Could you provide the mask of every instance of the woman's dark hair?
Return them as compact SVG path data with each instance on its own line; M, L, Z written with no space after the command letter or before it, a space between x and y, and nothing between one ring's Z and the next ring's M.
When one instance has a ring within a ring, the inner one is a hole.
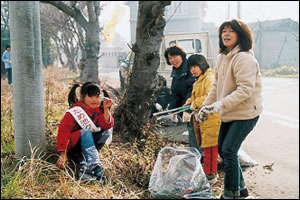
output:
M219 38L219 53L223 53L225 54L229 53L229 51L225 45L223 44L222 37L222 33L224 28L226 27L230 27L237 33L237 37L238 36L236 45L240 45L240 51L247 51L251 49L252 49L253 41L253 36L250 29L248 25L244 23L239 20L235 19L232 20L223 22L219 28L218 34Z
M186 54L184 50L179 46L177 45L173 45L175 46L168 47L165 52L164 55L164 56L166 60L168 65L171 65L170 61L169 63L168 55L170 54L172 56L180 55L182 58L182 60L185 60L186 58Z
M199 66L200 70L201 69L203 75L209 67L209 65L206 59L203 55L197 54L193 54L195 55L191 55L188 59L187 62L187 66L189 70L190 70L192 66Z
M87 94L89 97L96 96L100 95L100 89L96 84L96 83L91 82L87 82L83 84L80 91L80 93L84 98ZM68 98L68 102L70 107L76 103L77 101L78 103L78 99L76 95L76 88L80 86L80 84L76 83L78 84L74 84L69 93Z
M10 45L6 45L6 48L5 48L7 51L7 48L11 48L11 46Z

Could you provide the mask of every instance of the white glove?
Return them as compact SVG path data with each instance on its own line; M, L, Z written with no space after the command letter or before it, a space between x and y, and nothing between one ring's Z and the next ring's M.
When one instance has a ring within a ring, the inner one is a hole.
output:
M113 128L111 128L107 131L109 131L109 136L105 143L107 145L111 144L112 140Z
M163 109L162 106L158 103L155 104L156 109L160 112L164 110Z
M207 106L204 106L201 108L199 113L202 112L209 114L219 112L222 106L223 105L221 101L218 101L212 104Z
M193 104L190 104L190 110L195 110L195 107L194 109Z
M191 113L189 113L185 111L183 113L183 118L182 116L183 120L181 121L186 122L190 122L191 117Z
M200 123L201 123L206 120L208 119L208 114L200 110L198 113L195 113L195 120L199 122Z
M9 64L12 64L12 61L8 61Z
M176 123L178 122L177 114L173 114L175 115L172 115L171 120Z

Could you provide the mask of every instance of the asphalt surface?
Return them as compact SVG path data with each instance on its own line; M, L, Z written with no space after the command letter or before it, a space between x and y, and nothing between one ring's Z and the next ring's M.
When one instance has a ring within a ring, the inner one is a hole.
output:
M263 78L263 102L264 110L255 128L248 136L242 145L242 150L251 158L260 164L251 168L247 168L244 172L245 179L248 187L251 192L252 197L256 198L271 199L299 199L299 79L269 78ZM169 126L160 128L161 134L173 141L178 141L188 145L188 135L183 133L187 131L186 124L182 124L178 126L171 125L172 123L168 123Z
M242 149L252 159L259 163L259 165L245 170L244 174L248 188L250 189L250 193L254 198L273 199L299 199L299 79L275 78L269 78L263 77L262 82L263 105L264 109L256 126L252 132L248 136L242 145ZM161 134L172 140L179 141L188 145L188 135L182 135L187 129L185 124L178 126L172 126L170 123L170 126L160 128ZM101 81L108 82L111 86L115 88L119 87L118 72L107 72L102 74Z

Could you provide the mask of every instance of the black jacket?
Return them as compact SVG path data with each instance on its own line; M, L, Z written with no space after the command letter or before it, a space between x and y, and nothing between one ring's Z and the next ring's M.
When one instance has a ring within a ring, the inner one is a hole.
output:
M183 105L190 96L193 88L193 83L194 83L196 79L187 68L187 59L183 60L182 65L178 68L173 67L171 75L172 79L171 90L172 93L171 98L169 109L171 109L183 106Z

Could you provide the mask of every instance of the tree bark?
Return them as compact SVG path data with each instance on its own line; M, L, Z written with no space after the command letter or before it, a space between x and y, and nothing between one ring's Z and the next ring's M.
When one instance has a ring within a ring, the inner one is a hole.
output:
M156 83L157 72L160 62L160 56L159 52L165 26L164 11L166 5L170 5L172 1L139 1L138 18L137 27L136 42L133 46L133 50L135 53L135 58L129 84L125 92L124 97L116 111L114 116L116 121L114 129L118 132L122 132L121 135L125 137L125 139L139 138L143 136L143 131L144 127L149 121L150 114L155 98L154 92L156 88L157 81Z
M42 69L41 43L40 14L39 2L33 1L10 1L9 4L10 22L11 28L11 47L13 82L13 102L14 118L15 140L15 151L17 157L30 156L31 154L31 148L37 147L38 148L45 149L45 124L43 88Z
M86 40L82 59L83 65L84 66L81 79L84 82L88 81L92 81L100 84L98 65L98 62L100 50L100 39L99 37L101 28L100 30L99 20L100 10L99 1L87 1L88 20L86 20L80 10L75 7L75 5L69 6L62 2L58 1L41 1L44 3L48 3L54 6L66 14L72 17L85 31L86 36Z

